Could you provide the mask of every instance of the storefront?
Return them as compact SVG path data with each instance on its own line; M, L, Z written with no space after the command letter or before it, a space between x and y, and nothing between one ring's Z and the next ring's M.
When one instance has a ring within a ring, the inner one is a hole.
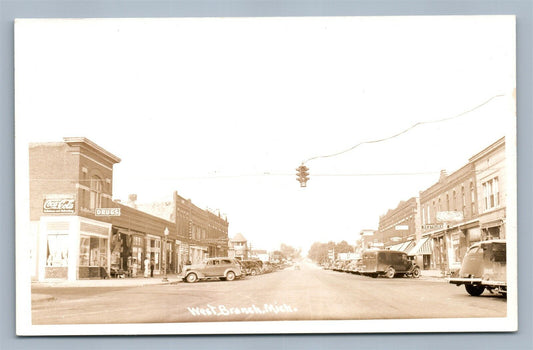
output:
M147 235L146 240L146 257L153 262L154 266L154 273L158 275L161 271L161 237L149 235Z
M190 260L192 264L198 264L200 263L207 258L207 255L208 249L206 246L202 246L190 245Z
M40 220L39 235L39 252L38 279L66 279L71 280L91 278L101 278L107 276L110 266L110 239L111 224L76 216L42 216Z

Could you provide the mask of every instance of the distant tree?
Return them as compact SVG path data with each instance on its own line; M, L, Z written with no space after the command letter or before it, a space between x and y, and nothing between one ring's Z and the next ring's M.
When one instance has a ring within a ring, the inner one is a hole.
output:
M308 254L308 258L318 263L321 263L329 260L329 251L334 251L335 255L339 253L352 253L355 251L353 246L349 245L346 241L341 241L340 243L336 243L332 241L330 241L327 243L314 242L309 250Z
M335 252L338 253L352 253L354 252L354 248L353 246L348 244L348 243L344 240L337 244L335 244Z
M300 257L300 253L301 251L293 247L282 243L280 247L280 250L286 258L295 259L299 258Z
M329 243L326 243L314 242L310 248L308 254L308 258L315 262L320 263L324 262L328 260L328 257Z

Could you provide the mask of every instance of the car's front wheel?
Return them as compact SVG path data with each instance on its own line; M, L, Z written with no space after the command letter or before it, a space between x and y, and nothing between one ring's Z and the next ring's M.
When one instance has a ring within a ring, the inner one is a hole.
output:
M394 278L395 274L396 273L394 268L391 266L389 266L385 272L385 277L390 278Z
M233 281L234 280L236 276L234 272L230 271L228 271L226 275L226 280L231 281Z
M465 288L469 295L470 294L472 296L478 296L482 294L485 289L485 287L481 285L477 285L465 284Z
M191 273L186 276L186 281L190 283L193 283L197 281L198 279L197 275L195 273Z
M414 278L419 278L421 274L420 269L421 268L415 267L412 272L411 275Z

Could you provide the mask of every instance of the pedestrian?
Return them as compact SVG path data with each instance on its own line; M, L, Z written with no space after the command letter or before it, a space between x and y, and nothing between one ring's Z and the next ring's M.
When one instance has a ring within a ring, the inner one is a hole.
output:
M153 277L153 273L155 265L154 260L155 259L151 259L150 264L150 277Z
M150 264L150 260L147 255L144 261L144 276L146 279L149 275Z

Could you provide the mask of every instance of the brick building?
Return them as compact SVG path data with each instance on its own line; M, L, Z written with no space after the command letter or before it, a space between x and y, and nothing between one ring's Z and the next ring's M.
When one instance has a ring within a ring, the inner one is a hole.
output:
M506 236L506 207L507 199L505 155L505 139L503 137L479 153L471 157L469 161L473 164L476 173L477 203L477 211L480 228L481 239L504 239Z
M80 278L98 277L103 273L102 268L110 268L109 242L112 226L109 216L96 216L96 209L112 206L112 189L113 165L120 162L119 158L85 138L70 137L59 143L33 143L29 145L30 211L30 230L33 265L32 277L42 280L46 278L59 278L73 280Z
M456 171L449 175L443 170L437 183L419 193L419 199L413 198L399 204L397 208L390 210L380 218L379 229L372 237L365 237L364 245L370 240L382 242L386 248L405 251L416 259L417 263L425 269L439 269L447 275L459 269L463 258L469 246L480 240L505 238L506 202L505 137L497 141L469 159L468 163ZM407 245L411 239L416 245Z
M396 208L388 210L386 214L380 216L378 231L374 234L378 240L384 244L384 248L396 250L407 251L412 248L420 237L420 232L419 201L417 197L413 197L406 201L401 201Z
M64 138L64 142L48 143L31 143L29 148L30 196L30 233L32 265L32 277L41 280L52 278L68 279L99 278L107 276L112 270L125 270L129 276L141 275L146 259L154 261L154 274L166 272L180 272L184 263L189 261L196 263L208 256L224 256L228 254L228 220L206 210L201 209L174 193L168 218L138 210L131 195L129 206L112 200L113 166L121 160L86 138L73 138Z
M423 239L430 242L433 248L430 264L431 268L438 269L447 272L458 269L469 245L479 239L479 226L477 220L477 199L475 170L473 163L469 163L448 176L443 170L438 182L420 193L422 232Z

